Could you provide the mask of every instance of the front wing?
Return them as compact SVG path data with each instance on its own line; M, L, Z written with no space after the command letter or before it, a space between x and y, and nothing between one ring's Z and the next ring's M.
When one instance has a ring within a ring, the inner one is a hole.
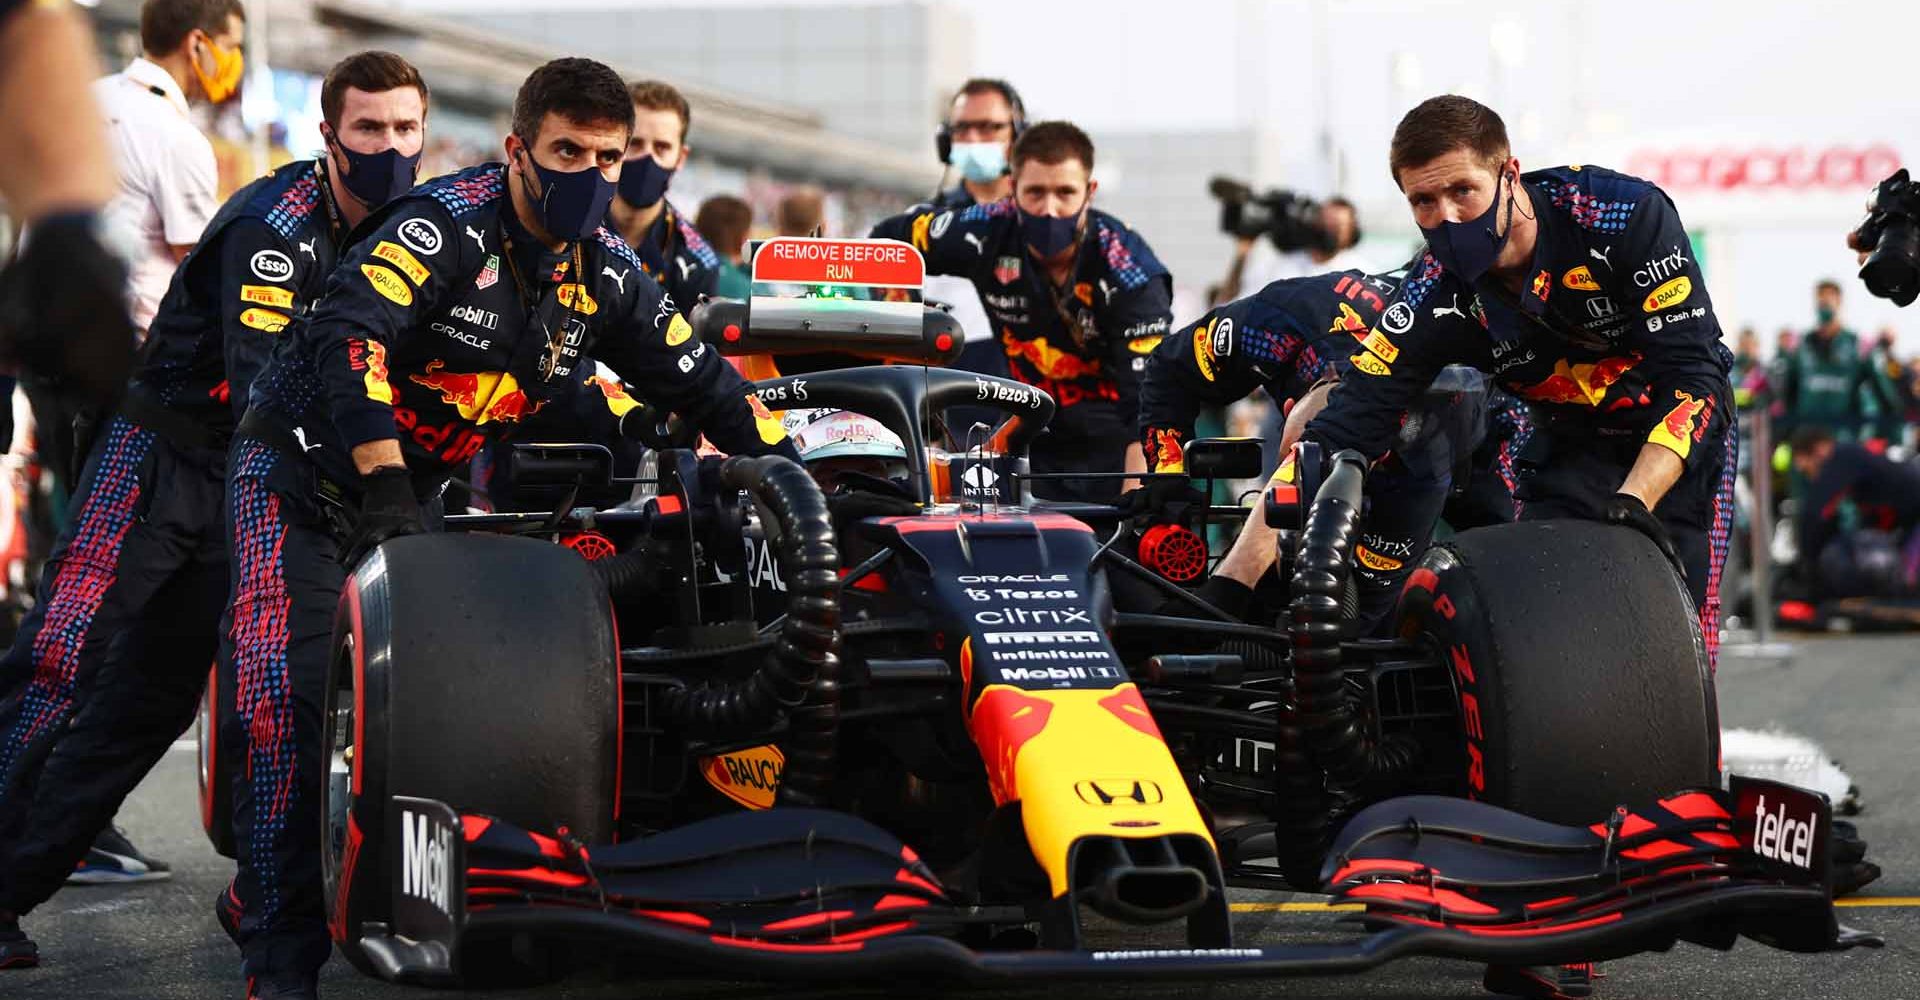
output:
M1343 830L1326 862L1333 902L1366 905L1348 918L1352 941L1211 948L1164 947L1117 950L980 950L955 940L965 928L1012 928L1030 919L1019 907L981 907L956 898L909 849L862 819L824 810L782 809L719 817L627 844L592 847L561 841L427 800L398 797L392 926L374 927L362 943L384 978L433 982L457 980L462 950L515 934L598 941L709 967L726 978L833 980L894 979L906 975L955 981L1223 978L1357 973L1397 958L1433 955L1477 962L1532 965L1608 960L1688 942L1725 951L1742 936L1789 951L1818 952L1881 944L1879 937L1837 924L1822 856L1832 820L1824 798L1786 785L1737 779L1733 791L1687 791L1584 829L1556 826L1465 800L1408 796L1362 810Z

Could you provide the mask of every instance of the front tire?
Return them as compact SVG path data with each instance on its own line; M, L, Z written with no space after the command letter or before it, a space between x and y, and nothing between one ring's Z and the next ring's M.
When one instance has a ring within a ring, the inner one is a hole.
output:
M1681 580L1651 542L1631 529L1580 520L1546 520L1497 525L1471 530L1430 548L1403 592L1399 611L1402 635L1423 637L1435 647L1453 678L1465 748L1463 781L1467 795L1552 822L1583 825L1602 819L1617 805L1717 783L1718 733L1714 689L1698 621Z
M408 536L386 543L349 578L337 612L328 685L332 704L324 722L330 765L323 795L324 877L331 935L348 962L371 976L375 968L360 943L368 923L390 921L393 853L388 844L393 794L441 800L459 812L486 813L531 830L551 832L563 827L586 843L609 843L615 834L620 700L619 656L607 596L588 564L568 548L526 539L449 534Z

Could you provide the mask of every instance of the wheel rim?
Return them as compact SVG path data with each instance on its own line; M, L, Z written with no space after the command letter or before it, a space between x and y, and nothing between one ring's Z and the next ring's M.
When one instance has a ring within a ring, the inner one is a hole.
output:
M341 682L333 689L330 709L331 729L328 751L328 769L324 800L325 828L324 843L328 898L333 898L346 853L348 819L353 809L352 762L355 702L351 666L353 661L354 639L350 634L343 639L336 670Z

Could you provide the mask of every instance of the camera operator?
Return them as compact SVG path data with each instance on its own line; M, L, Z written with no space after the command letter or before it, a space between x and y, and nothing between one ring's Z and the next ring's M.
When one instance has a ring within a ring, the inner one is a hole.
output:
M1868 206L1868 215L1847 238L1850 247L1860 253L1860 277L1872 295L1892 300L1901 308L1911 304L1920 293L1920 192L1909 178L1908 171L1903 168L1879 183Z
M1320 203L1280 189L1256 198L1248 187L1224 178L1216 178L1210 188L1222 204L1222 229L1236 240L1235 257L1212 306L1258 291L1274 281L1342 270L1366 270L1352 251L1360 236L1356 209L1348 199L1337 195Z

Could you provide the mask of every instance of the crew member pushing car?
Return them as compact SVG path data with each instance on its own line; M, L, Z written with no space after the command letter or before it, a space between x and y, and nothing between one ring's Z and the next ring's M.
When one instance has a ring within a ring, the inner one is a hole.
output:
M345 574L387 538L425 530L421 504L437 495L456 466L542 408L576 403L583 378L595 382L594 405L624 419L636 405L617 386L590 375L597 358L660 406L695 422L722 450L797 457L783 430L734 370L698 339L657 283L635 278L641 262L618 236L601 225L621 174L635 113L625 85L611 68L573 57L549 63L530 74L516 97L505 162L482 165L423 184L377 217L332 273L324 299L262 373L229 455L228 494L234 588L223 632L223 661L240 696L234 733L248 759L233 792L240 869L229 897L249 976L289 997L313 997L316 973L329 951L321 894L318 796L325 753L319 743L329 634Z
M1466 97L1444 96L1425 101L1402 118L1391 143L1391 169L1427 239L1427 248L1353 360L1353 369L1305 433L1329 452L1353 448L1375 457L1389 448L1402 414L1445 364L1472 364L1531 406L1538 428L1520 458L1516 491L1523 518L1578 517L1628 524L1649 535L1684 572L1711 658L1717 652L1720 624L1718 586L1732 520L1736 441L1728 373L1731 363L1693 248L1671 200L1651 183L1601 168L1579 165L1521 173L1499 115Z
M1094 145L1082 130L1067 122L1041 122L1026 129L1012 148L1014 195L1010 199L958 210L920 209L880 222L871 235L909 241L925 254L929 272L966 276L979 292L1014 377L1048 391L1060 407L1048 430L1029 449L1034 473L1118 472L1144 469L1138 442L1138 379L1147 355L1170 328L1171 278L1143 239L1114 217L1089 207L1099 184L1092 179ZM1118 480L1040 481L1033 484L1034 495L1049 499L1105 501L1119 493Z
M1140 390L1142 447L1150 473L1185 473L1183 443L1191 439L1200 409L1228 405L1261 388L1288 412L1282 454L1323 402L1332 383L1346 374L1404 274L1372 275L1350 270L1273 282L1252 295L1220 306L1162 340L1150 357ZM1457 529L1513 519L1512 458L1530 431L1525 405L1489 387L1480 372L1455 367L1445 371L1398 432L1394 445L1367 480L1368 506L1354 556L1362 623L1367 629L1385 619L1444 509ZM1276 535L1258 510L1246 520L1231 550L1202 587L1202 597L1238 617L1246 614L1254 587L1274 562ZM1128 507L1144 514L1191 488L1187 481L1156 480L1125 497ZM1455 476L1464 468L1473 472L1456 491Z
M75 510L43 572L39 599L6 656L6 674L32 677L0 701L0 949L0 964L32 964L32 942L5 939L15 920L51 895L122 801L190 721L216 649L216 628L230 588L222 508L227 444L252 383L292 321L318 298L349 230L373 210L412 185L423 143L428 90L413 66L390 52L364 52L332 68L322 85L324 155L287 165L241 189L221 208L173 277L149 329L148 345L119 410L96 437L75 497Z

